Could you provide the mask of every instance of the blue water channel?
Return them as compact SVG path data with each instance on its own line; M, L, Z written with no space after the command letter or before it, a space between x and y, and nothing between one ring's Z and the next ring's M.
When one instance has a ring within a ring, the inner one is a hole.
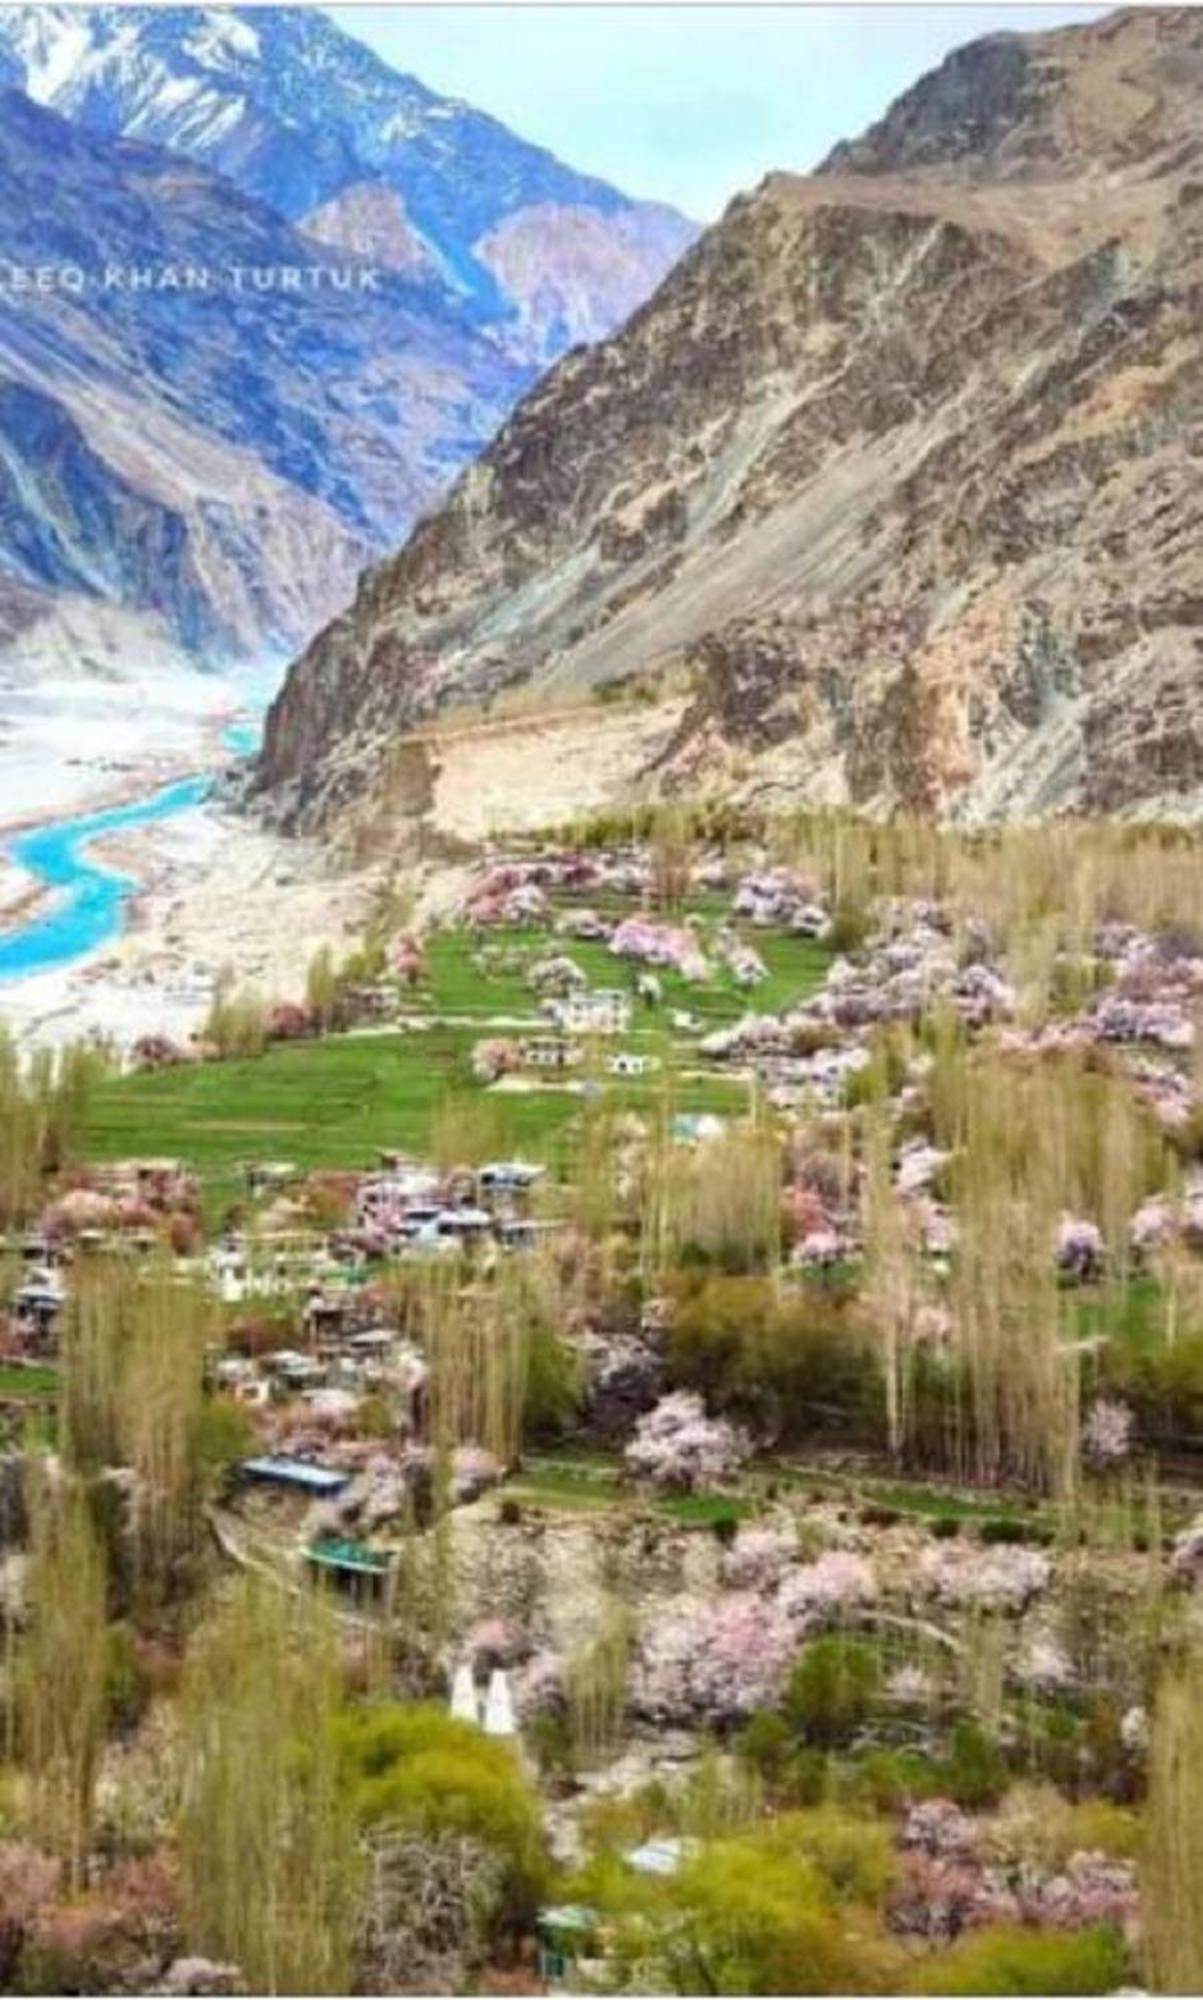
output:
M123 929L127 902L138 885L132 877L102 863L89 852L90 844L102 836L160 822L200 804L211 790L212 775L200 774L164 786L145 798L107 809L50 822L11 838L4 853L52 893L49 905L0 939L0 984L59 968L112 941ZM258 747L259 723L239 720L229 725L223 733L224 746L235 756L249 755Z

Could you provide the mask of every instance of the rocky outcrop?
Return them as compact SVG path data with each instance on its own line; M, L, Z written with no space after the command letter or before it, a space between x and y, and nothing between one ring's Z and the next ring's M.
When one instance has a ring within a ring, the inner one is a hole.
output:
M957 50L895 103L884 118L859 139L834 148L823 172L920 176L946 180L1036 181L1073 172L1096 177L1114 171L1182 169L1203 159L1197 112L1202 60L1198 38L1168 8L1127 9L1070 31L1028 36L1002 32Z
M395 190L369 182L356 183L325 202L302 220L302 233L317 243L340 249L390 270L430 275L435 265L408 217L401 197Z
M645 202L611 214L592 207L545 202L521 208L494 225L473 247L474 256L494 277L503 295L517 304L517 325L507 336L521 353L532 353L541 364L550 363L568 348L602 339L648 297L664 274L688 246L696 233L673 209Z
M1203 295L1203 178L1194 137L1203 78L1203 18L1156 9L1040 36L991 38L962 51L815 178L774 175L733 205L614 340L567 356L521 404L492 445L394 558L364 574L354 603L294 665L269 720L259 782L275 817L292 826L330 827L377 796L397 736L450 726L464 706L496 715L673 689L688 699L633 782L642 791L712 784L773 804L815 798L985 816L1082 806L1196 811L1203 798L1198 765L1203 408L1198 306Z

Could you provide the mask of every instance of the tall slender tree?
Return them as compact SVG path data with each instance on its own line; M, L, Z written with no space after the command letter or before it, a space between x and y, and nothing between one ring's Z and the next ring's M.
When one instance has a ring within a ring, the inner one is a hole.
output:
M1144 1881L1144 1930L1148 1977L1154 1991L1189 1995L1203 1991L1203 1665L1197 1651L1171 1665L1163 1676L1153 1709L1149 1769L1148 1841Z
M334 1727L340 1701L335 1633L325 1608L250 1576L240 1579L212 1625L199 1636L186 1679L183 1697L184 1774L180 1842L185 1926L193 1948L238 1964L252 1990L269 1993L337 1993L347 1990L359 1875L352 1827L340 1785Z
M103 1552L94 1529L85 1489L78 1480L40 1467L32 1467L27 1483L30 1535L27 1629L18 1664L19 1739L31 1786L32 1823L38 1841L62 1860L70 1883L78 1889L85 1880L93 1815L96 1777L105 1730L106 1578Z

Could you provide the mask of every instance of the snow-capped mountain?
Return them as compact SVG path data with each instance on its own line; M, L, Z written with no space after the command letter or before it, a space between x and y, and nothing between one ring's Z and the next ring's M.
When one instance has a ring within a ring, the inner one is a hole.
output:
M0 677L37 675L48 648L74 660L94 607L97 629L113 630L111 613L147 620L148 644L211 660L295 647L346 597L361 566L393 544L486 441L542 365L568 345L604 334L643 300L693 231L679 216L576 173L483 114L395 72L315 8L76 7L0 7ZM100 276L108 264L161 270L373 266L380 283L368 294L110 286ZM85 276L80 285L9 283L10 274L65 267Z
M405 223L432 266L465 295L482 320L502 328L526 357L545 363L570 344L606 335L648 294L697 232L681 215L658 204L636 202L602 181L578 173L468 104L440 96L413 77L395 71L316 8L73 7L33 5L0 10L0 78L96 133L139 138L199 160L295 222L321 210L325 242L331 242L340 200L350 201L353 227L368 187L389 189L400 198Z
M0 89L0 650L0 680L17 661L44 656L46 639L31 640L31 626L90 603L143 615L157 642L212 661L294 645L351 590L357 571L439 492L455 468L479 449L530 377L433 271L373 273L372 289L337 289L359 268L209 170L158 149L82 130L13 89ZM302 268L316 278L304 291L245 289L237 274ZM36 273L60 277L42 289Z

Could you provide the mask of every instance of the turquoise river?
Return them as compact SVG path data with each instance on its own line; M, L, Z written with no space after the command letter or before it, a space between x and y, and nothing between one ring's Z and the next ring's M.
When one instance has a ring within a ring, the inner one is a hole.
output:
M146 797L113 807L46 823L12 837L5 846L5 856L51 893L26 920L0 938L0 983L60 969L111 941L122 933L128 901L138 886L133 878L93 857L91 843L110 833L127 832L171 818L203 802L213 783L211 774L198 774L161 787ZM225 728L224 745L235 756L251 754L258 744L258 724L238 720Z

